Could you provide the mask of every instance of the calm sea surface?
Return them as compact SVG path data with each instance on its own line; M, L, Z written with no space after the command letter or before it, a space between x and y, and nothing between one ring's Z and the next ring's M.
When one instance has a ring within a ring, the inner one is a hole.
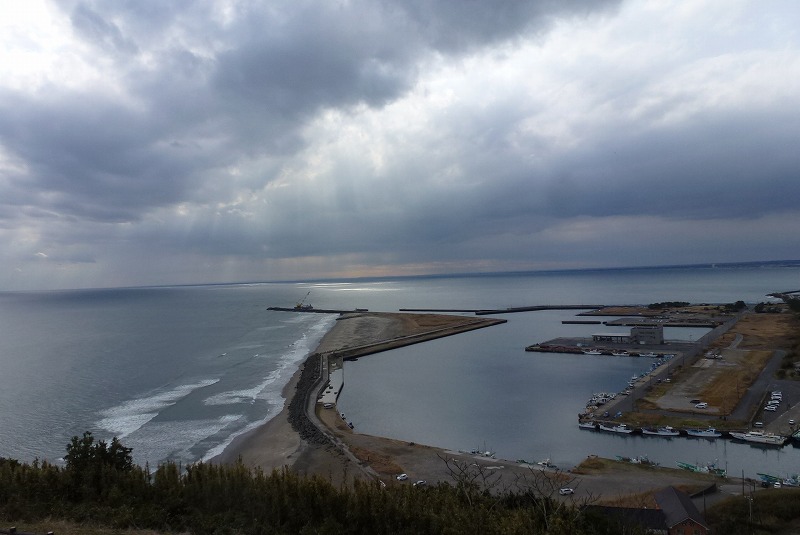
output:
M236 436L275 416L283 402L279 391L336 318L328 315L267 312L266 306L291 306L310 290L309 300L315 307L391 311L401 308L496 308L540 304L634 304L670 300L717 303L765 301L769 292L800 289L800 261L775 264L564 272L323 283L223 285L180 287L0 293L0 455L29 461L35 458L60 459L71 436L91 429L100 439L120 435L139 463L172 460L190 462L215 456ZM731 473L768 471L783 474L800 472L800 451L790 446L775 451L730 442L614 436L578 430L575 417L593 391L620 391L632 374L644 371L648 364L640 359L525 353L524 346L558 336L589 335L602 326L561 325L571 312L549 311L505 315L506 324L364 358L346 365L340 406L359 431L455 449L490 448L503 458L548 459L568 467L591 455L645 455L667 466L677 461L726 463ZM691 340L703 335L705 329L666 329L667 339Z

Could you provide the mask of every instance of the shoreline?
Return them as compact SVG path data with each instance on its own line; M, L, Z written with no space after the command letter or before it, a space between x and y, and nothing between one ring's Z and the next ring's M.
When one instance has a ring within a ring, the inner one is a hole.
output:
M303 449L301 436L292 427L288 419L290 403L294 396L303 368L313 352L298 366L288 382L282 389L281 394L284 400L283 407L276 415L257 427L238 436L219 454L208 460L209 463L228 464L233 464L240 458L245 465L251 467L259 466L266 472L292 465L294 455Z

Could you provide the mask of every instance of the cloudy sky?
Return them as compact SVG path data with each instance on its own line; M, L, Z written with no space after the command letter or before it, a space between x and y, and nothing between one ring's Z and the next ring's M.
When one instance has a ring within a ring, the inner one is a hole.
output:
M57 0L0 0L0 290L655 265L800 258L800 2L725 0L493 0Z

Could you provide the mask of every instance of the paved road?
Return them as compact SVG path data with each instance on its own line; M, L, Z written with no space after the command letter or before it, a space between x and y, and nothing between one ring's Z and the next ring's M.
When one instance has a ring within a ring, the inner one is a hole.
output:
M741 398L739 403L731 414L731 419L746 421L751 421L757 413L755 410L762 404L767 393L773 390L780 390L773 385L776 381L774 377L775 373L779 368L786 352L782 350L776 350L755 381L747 390ZM770 413L768 412L763 416L771 422L775 417L769 418ZM787 406L788 400L784 398L783 406ZM759 421L765 421L760 418Z

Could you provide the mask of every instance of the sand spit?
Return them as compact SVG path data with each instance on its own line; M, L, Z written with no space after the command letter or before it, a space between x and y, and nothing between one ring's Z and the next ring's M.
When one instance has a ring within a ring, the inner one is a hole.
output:
M294 375L282 392L286 401L280 414L262 426L238 438L220 455L210 462L229 463L240 457L247 466L260 467L266 471L291 467L303 474L318 474L339 482L351 477L372 477L376 472L364 469L363 464L338 435L337 422L324 416L337 415L336 411L317 409L317 394L325 382L330 362L340 365L343 359L359 357L408 345L498 324L506 320L455 315L358 312L341 315L331 330L324 336L316 350ZM376 442L395 443L390 440L377 437L370 437Z

